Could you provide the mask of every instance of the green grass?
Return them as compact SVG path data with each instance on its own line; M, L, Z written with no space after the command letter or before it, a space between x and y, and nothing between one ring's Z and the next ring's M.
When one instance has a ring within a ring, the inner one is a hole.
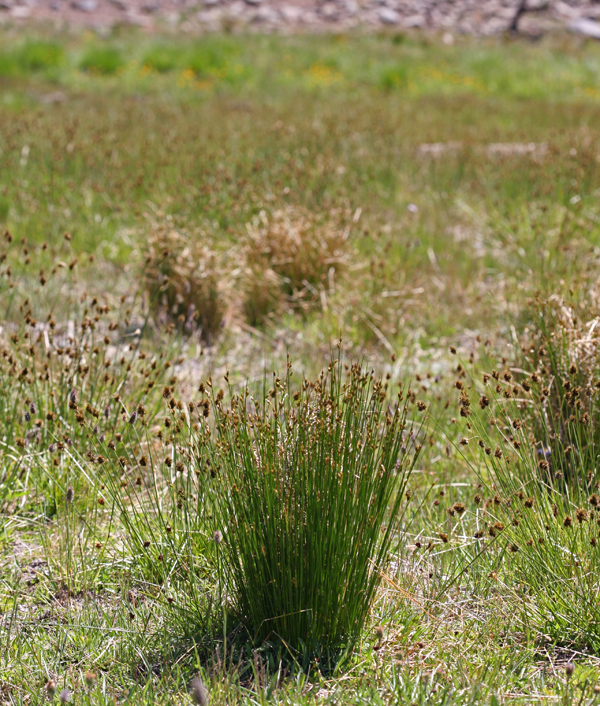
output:
M451 48L426 35L151 37L120 29L107 38L1 29L0 39L0 229L6 231L0 250L0 702L48 704L48 681L71 692L74 703L189 703L191 681L200 674L213 704L458 704L600 703L597 578L596 443L595 391L597 350L600 150L600 47L560 33L538 42L459 38ZM348 363L358 363L366 386L382 377L385 396L312 394L340 336ZM389 476L400 439L390 421L398 383L411 384L408 415L421 421L419 458L410 476ZM392 450L362 470L347 444L375 458L387 439ZM325 659L326 649L355 646L338 671ZM266 405L257 417L245 390ZM538 451L550 449L551 464L543 468ZM235 521L249 532L235 538Z
M13 76L17 74L42 73L49 77L55 75L55 71L62 65L65 59L65 51L58 41L29 40L11 50L0 53L0 76Z
M82 71L103 76L108 76L117 74L124 66L125 62L119 50L113 47L98 46L87 49L80 62L79 67Z
M285 380L274 377L272 388L257 400L249 394L234 395L224 409L222 392L212 398L217 436L214 445L204 429L199 432L197 447L206 450L197 462L205 473L216 472L214 538L224 556L225 571L234 590L236 612L255 641L283 642L283 649L307 668L313 660L319 660L325 672L351 650L361 635L381 576L370 567L384 565L405 512L405 489L418 456L419 424L407 419L407 405L411 394L399 392L390 410L386 388L357 365L345 376L341 357L331 363L328 374L297 392L291 367Z
M584 62L592 77L597 48L566 41L540 46L488 43L445 48L411 40L397 45L390 38L291 39L281 52L274 38L250 37L237 40L209 38L174 46L168 40L131 43L117 38L105 45L65 43L65 57L57 79L65 100L35 107L37 96L56 94L57 86L44 85L44 72L31 72L32 94L6 78L2 102L7 129L3 132L0 195L5 224L30 240L40 242L69 230L78 250L95 251L121 265L135 255L135 243L154 221L175 215L178 228L199 228L221 247L244 238L247 223L262 210L297 205L317 214L339 206L362 214L349 239L357 259L370 266L360 271L363 284L351 304L337 289L328 308L327 327L348 330L353 339L380 341L373 327L392 343L421 320L425 335L450 334L455 326L477 328L479 313L464 303L493 290L544 286L549 271L565 278L585 247L598 244L598 215L594 191L599 169L594 128L599 107L593 92L586 94L580 71ZM162 72L152 70L145 57L166 55L180 68ZM533 152L488 151L498 143L534 144ZM419 146L439 142L461 144L437 155ZM429 298L410 293L436 281ZM28 115L36 114L37 128L29 131ZM517 87L525 68L529 82L525 88ZM560 239L578 243L565 253ZM504 83L486 88L491 76ZM455 73L475 82L455 81ZM406 209L412 202L419 208L415 214ZM535 86L545 80L545 93ZM410 302L398 307L399 296Z
M58 68L64 60L64 51L61 45L56 42L42 41L27 42L23 45L18 54L20 65L27 71L39 71Z

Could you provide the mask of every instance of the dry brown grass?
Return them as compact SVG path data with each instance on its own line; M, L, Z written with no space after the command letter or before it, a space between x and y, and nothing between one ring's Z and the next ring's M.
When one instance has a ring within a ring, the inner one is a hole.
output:
M333 210L324 214L316 214L297 206L289 206L269 214L263 211L253 223L248 225L248 237L246 245L246 256L249 267L254 271L271 271L279 278L281 291L288 303L296 307L303 308L320 299L320 291L328 287L328 282L345 268L348 259L349 217L345 211Z
M219 251L214 247L215 238L204 232L176 230L171 222L155 224L151 227L143 270L143 277L158 323L173 323L183 330L199 330L204 340L211 341L220 329L226 315L232 320L241 319L254 328L265 326L286 310L306 311L318 303L347 263L349 229L346 214L338 210L325 214L315 214L300 207L288 207L269 214L263 213L247 226L247 237L242 247Z
M227 307L227 291L228 279L222 256L217 253L206 238L200 238L179 232L166 224L154 226L147 242L147 252L142 275L158 322L174 323L183 330L198 330L205 341L210 341L215 336L222 324Z
M269 267L265 268L256 265L246 267L241 284L242 296L241 305L241 313L248 324L253 327L259 328L273 321L281 311L283 302L281 288L282 282L280 276Z

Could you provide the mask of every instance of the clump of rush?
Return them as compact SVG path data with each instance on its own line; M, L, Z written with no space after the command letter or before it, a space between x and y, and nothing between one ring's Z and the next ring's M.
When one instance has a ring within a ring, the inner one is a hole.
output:
M419 423L408 420L409 394L388 389L388 385L357 365L342 367L341 355L315 380L294 380L290 364L284 378L274 374L271 386L255 397L246 386L237 391L230 386L228 396L210 379L200 387L206 401L199 404L199 425L195 438L198 468L212 481L210 494L213 518L222 538L219 550L224 557L225 577L235 612L256 645L266 641L278 644L302 662L319 659L322 667L351 650L364 625L391 547L402 524L407 503L405 488L419 451ZM203 415L208 402L215 419L211 425Z
M596 577L600 569L598 546L600 519L596 461L600 448L598 402L600 391L600 370L597 365L595 319L578 324L573 311L553 300L537 302L544 315L542 328L526 330L519 353L524 357L512 363L506 359L470 380L457 379L458 401L463 438L475 442L456 446L478 476L480 493L475 514L473 533L481 547L495 555L506 581L528 587L527 618L559 644L574 644L586 649L600 650L600 613L596 598Z

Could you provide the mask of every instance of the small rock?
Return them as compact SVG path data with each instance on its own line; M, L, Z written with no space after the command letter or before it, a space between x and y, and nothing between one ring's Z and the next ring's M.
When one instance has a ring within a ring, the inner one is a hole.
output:
M61 90L41 95L39 101L45 104L52 104L59 103L63 102L66 98L65 94Z
M568 29L573 32L585 36L597 39L600 39L600 22L585 18L582 18L575 20L568 25Z
M360 6L356 0L346 0L345 5L345 9L347 13L351 16L357 14L360 10Z
M30 17L31 13L31 8L24 6L15 6L11 8L11 16L16 19L25 19Z
M552 3L553 7L552 8L554 13L564 21L570 20L574 21L578 19L578 10L572 6L576 3L570 2L566 2L563 0L556 0Z
M425 26L425 18L421 15L413 15L406 18L403 24L407 28L421 28Z
M93 13L97 8L98 4L96 0L74 0L70 3L72 8L88 13Z
M245 0L245 2L249 5L254 6L258 6L261 4L261 0Z
M266 6L261 6L253 17L253 21L259 23L275 23L279 20L279 15L276 10L270 7ZM283 15L283 8L282 13Z
M284 5L280 10L281 15L284 20L290 22L295 22L299 21L303 13L301 8L294 6L288 5Z
M335 21L339 15L339 11L337 7L334 2L327 1L320 8L320 13L323 18L330 21Z
M312 26L316 25L319 21L319 19L316 13L310 10L305 11L301 13L298 21L306 25Z
M383 7L379 10L378 15L379 19L383 24L394 25L398 23L400 19L399 13L389 7Z
M10 10L12 7L12 2L9 0L0 0L0 10Z
M110 0L113 5L118 9L122 11L127 11L128 7L127 3L123 0Z
M445 32L442 37L442 42L447 46L452 46L454 43L454 38L453 34L449 32Z
M204 10L197 13L197 17L198 21L204 24L212 24L218 22L222 18L222 14L221 10L215 7L211 7L210 9Z
M214 7L220 4L220 0L204 0L204 6L207 7Z
M134 11L130 11L126 13L125 22L130 25L138 27L149 27L152 21L148 18L138 14Z
M229 6L229 10L228 15L233 18L238 18L243 15L246 8L246 6L243 0L236 0Z
M159 9L159 3L155 0L151 0L141 5L141 9L144 13L148 14L152 14L156 13Z

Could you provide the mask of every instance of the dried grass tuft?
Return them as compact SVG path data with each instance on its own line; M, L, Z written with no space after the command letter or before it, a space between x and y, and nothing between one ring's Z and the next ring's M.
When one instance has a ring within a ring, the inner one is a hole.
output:
M145 284L159 320L170 322L185 330L198 330L204 340L210 341L221 327L226 311L226 285L229 279L224 267L223 259L207 242L205 238L196 240L165 225L155 226L148 240L143 275Z
M156 321L172 324L185 331L199 330L204 340L210 342L220 329L226 315L244 319L251 327L264 327L284 311L305 311L323 300L324 294L347 264L349 231L347 214L341 210L319 215L298 207L287 207L269 214L263 211L253 223L247 225L247 236L241 248L233 247L220 253L212 244L214 239L205 233L193 234L174 229L171 222L153 225L148 239L143 274L145 285L153 304Z
M250 326L259 328L273 321L281 311L282 305L281 277L268 267L264 269L256 265L252 267L247 267L242 278L241 287L243 294L243 299L241 305L243 317Z
M204 233L192 234L175 229L171 222L153 225L148 239L142 277L158 322L174 324L182 330L192 331L199 330L205 341L211 341L220 329L226 315L242 318L252 327L262 327L273 322L284 311L304 311L323 300L324 295L346 266L348 259L349 218L345 211L338 210L318 215L297 206L276 210L271 215L263 211L247 228L247 236L241 248L231 248L225 252L218 252L212 245L213 239Z
M271 271L279 277L281 290L287 302L299 307L306 307L320 298L320 293L332 276L344 270L348 259L349 218L345 211L336 210L320 215L298 206L289 206L269 214L263 211L253 223L248 225L248 238L246 246L246 255L249 267L254 271Z

